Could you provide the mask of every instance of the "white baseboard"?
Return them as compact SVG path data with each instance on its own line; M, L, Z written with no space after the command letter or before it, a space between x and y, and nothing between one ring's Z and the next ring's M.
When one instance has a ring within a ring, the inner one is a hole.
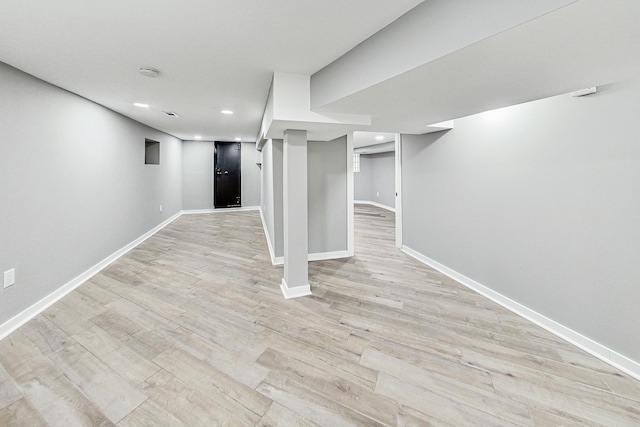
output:
M343 251L339 251L319 253L312 253L308 254L308 261L318 261L345 258L351 257L348 250Z
M346 258L353 256L346 250L342 251L338 251L319 253L312 253L308 254L308 261L317 261L337 259ZM284 256L272 258L273 265L284 265Z
M262 209L259 209L260 213L261 220L270 255L272 265L278 265L273 246L271 242L271 240ZM279 263L282 264L283 262Z
M396 209L392 207L376 202L371 201L355 200L354 199L354 204L363 204L375 206L395 213Z
M4 338L62 298L128 252L143 242L183 214L178 213L127 245L96 264L90 268L45 297L7 321L0 326L0 340Z
M202 209L184 210L180 213L185 214L202 214L211 213L232 212L253 211L261 209L257 206L248 206L250 207L226 208L216 208Z
M640 380L640 363L633 360L541 314L469 278L406 246L402 246L402 251L421 262L442 273L520 316L530 321L575 346L633 377Z
M314 253L308 254L308 261L317 261L335 259L345 258L353 256L349 251L345 250L343 251L339 251L319 253ZM263 227L271 259L272 265L284 265L284 256L280 256L276 257L264 216L262 211L260 208L260 214Z
M284 278L282 279L281 288L282 292L285 299L289 299L312 295L310 285L294 287L293 288L289 288Z

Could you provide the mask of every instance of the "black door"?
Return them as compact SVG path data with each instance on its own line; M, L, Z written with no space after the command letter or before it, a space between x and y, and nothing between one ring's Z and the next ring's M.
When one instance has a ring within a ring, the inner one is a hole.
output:
M214 208L241 207L241 143L233 142L223 142L215 141L214 164Z

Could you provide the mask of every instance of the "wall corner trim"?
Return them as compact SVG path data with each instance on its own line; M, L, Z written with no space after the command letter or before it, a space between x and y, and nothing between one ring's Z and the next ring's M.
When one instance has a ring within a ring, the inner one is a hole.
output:
M1 325L0 326L0 341L6 337L33 318L74 290L95 275L134 248L149 238L182 215L182 211L178 213L163 222L130 243L107 257L45 297L35 303Z
M629 358L535 311L449 268L406 246L402 246L402 251L413 258L455 280L463 285L546 330L560 338L596 357L606 363L635 378L640 381L640 363Z
M311 289L309 284L304 286L300 286L289 288L286 282L283 277L282 282L280 287L281 287L282 292L285 299L291 299L306 296L312 295Z

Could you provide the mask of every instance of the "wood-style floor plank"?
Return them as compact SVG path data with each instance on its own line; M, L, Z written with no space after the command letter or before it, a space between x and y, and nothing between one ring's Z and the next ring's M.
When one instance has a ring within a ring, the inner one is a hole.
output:
M272 266L258 212L223 212L182 216L0 342L0 425L33 426L202 426L457 426L640 425L640 382L630 377L395 249L394 214L372 206L356 205L356 257L310 263L309 275L313 296L286 301L280 293L282 266Z

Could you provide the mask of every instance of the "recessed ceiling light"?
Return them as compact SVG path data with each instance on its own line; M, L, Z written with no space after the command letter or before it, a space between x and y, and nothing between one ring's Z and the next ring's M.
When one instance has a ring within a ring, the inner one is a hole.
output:
M384 136L378 135L380 136L376 136L375 139L380 141L381 140L385 139L384 138Z
M239 142L243 141L242 140L242 138L240 137L236 137L235 140Z
M158 77L159 73L160 72L156 69L149 67L139 67L138 70L140 74L144 76L153 78Z
M231 115L233 114L233 111L229 110L222 110L221 112L222 114Z
M137 102L133 104L134 106L142 108L149 108L149 105L144 103L139 103Z
M201 140L202 138L202 136L198 135L194 136L194 139L197 140Z

